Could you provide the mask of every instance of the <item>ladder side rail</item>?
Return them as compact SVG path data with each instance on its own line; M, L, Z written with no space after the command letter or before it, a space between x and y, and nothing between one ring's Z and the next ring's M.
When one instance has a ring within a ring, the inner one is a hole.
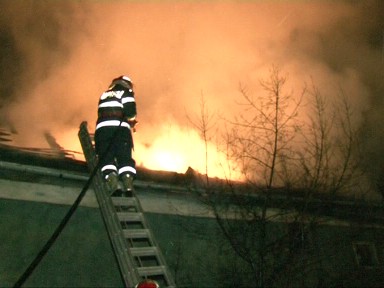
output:
M100 208L107 231L114 249L113 249L119 264L120 271L123 277L126 287L133 287L142 279L134 267L133 258L126 244L122 229L121 228L119 220L114 212L114 207L111 198L107 196L105 184L102 178L100 171L98 171L93 181L93 186ZM97 166L97 160L93 146L86 126L86 122L83 122L80 127L79 136L88 167L92 171Z
M162 253L160 247L155 239L155 238L146 220L145 214L144 214L142 206L138 198L139 197L136 197L136 201L138 210L142 213L142 221L144 228L148 230L148 239L150 239L152 247L158 247L157 252L157 254L158 260L163 267L164 271L164 276L166 281L168 285L168 287L176 287L174 280L166 262L165 258Z
M139 279L141 279L134 268L134 263L129 260L133 258L129 255L130 252L127 248L124 236L122 232L119 220L116 215L112 212L114 208L110 202L109 199L104 196L104 190L95 187L95 193L98 199L99 204L103 217L113 247L114 252L119 263L120 268L125 284L129 287L134 287L134 285L138 283ZM99 184L96 186L100 187Z
M121 221L126 222L124 221L131 222L139 221L141 226L140 232L145 231L138 239L146 239L149 246L145 246L135 247L133 243L132 244L133 246L129 248L131 253L136 259L137 256L138 263L137 270L139 274L145 278L154 275L161 276L163 281L164 281L165 287L176 287L172 275L168 269L165 259L162 254L158 244L157 244L154 236L146 221L145 216L143 209L138 198L135 195L133 204L137 212L117 212ZM158 264L154 266L147 266L142 264L140 258L146 256L156 257L155 258ZM127 226L127 229L123 229L124 235L128 240L131 239L132 240L136 237L132 237L129 233L130 230ZM123 208L126 204L131 205L124 201L118 201L114 198L113 200L118 207L121 205ZM140 215L138 219L135 219L137 213ZM129 203L133 203L130 200Z

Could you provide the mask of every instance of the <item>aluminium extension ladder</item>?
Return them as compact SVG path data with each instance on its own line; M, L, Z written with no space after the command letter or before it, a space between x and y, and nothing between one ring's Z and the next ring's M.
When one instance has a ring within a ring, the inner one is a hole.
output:
M97 171L92 183L109 236L119 267L120 271L126 287L134 287L141 281L147 279L155 280L162 287L176 287L173 278L167 267L164 259L146 222L142 208L138 199L135 195L132 197L110 197L106 183L102 178L100 170ZM89 170L92 172L97 165L97 157L94 148L93 142L87 128L87 122L83 121L80 126L80 129L78 134Z

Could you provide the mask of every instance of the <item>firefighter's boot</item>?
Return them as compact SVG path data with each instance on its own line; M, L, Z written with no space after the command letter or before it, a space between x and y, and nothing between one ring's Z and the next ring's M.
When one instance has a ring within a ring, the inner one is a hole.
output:
M126 197L132 197L133 195L133 177L131 175L127 174L125 174L124 176L123 174L121 181L123 185L124 189L124 193Z
M118 177L117 173L113 172L112 172L105 177L110 192L111 194L118 190Z

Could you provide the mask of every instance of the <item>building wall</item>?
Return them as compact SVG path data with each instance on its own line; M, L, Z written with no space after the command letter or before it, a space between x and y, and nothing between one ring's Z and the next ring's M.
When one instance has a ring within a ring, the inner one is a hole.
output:
M181 287L233 287L239 280L250 275L245 262L234 255L227 242L223 240L220 230L209 212L193 196L177 192L157 190L141 183L137 190L148 221L171 270L175 274L176 283ZM11 287L24 272L60 223L81 189L84 181L69 183L64 179L37 181L33 177L25 181L6 179L0 179L0 287ZM103 221L92 190L90 190L60 236L25 283L24 287L122 287L123 285ZM382 228L357 224L349 225L334 222L330 225L318 225L311 236L313 251L310 277L295 279L297 286L304 287L317 287L321 284L327 287L384 287L383 271L384 257L384 234ZM360 245L364 265L359 266L353 244ZM285 225L279 222L270 225Z
M80 206L55 243L25 283L25 287L123 287L108 236L98 208ZM193 287L217 287L216 278L211 276L218 274L216 270L220 256L216 257L219 249L216 244L217 231L213 219L180 216L167 214L147 213L146 218L178 283L182 286ZM1 257L0 264L0 287L11 287L24 272L49 238L69 209L69 206L31 201L0 199L0 216L2 220L0 224Z
M96 208L80 207L57 240L25 283L25 287L117 287L122 286L118 270L100 214ZM0 287L11 287L24 272L48 240L68 210L69 206L30 201L23 201L0 199L0 216L2 220L0 226L1 256L0 267Z

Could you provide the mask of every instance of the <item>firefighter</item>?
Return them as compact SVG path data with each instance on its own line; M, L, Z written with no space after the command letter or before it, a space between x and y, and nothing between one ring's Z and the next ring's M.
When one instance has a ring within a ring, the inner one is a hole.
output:
M101 172L113 196L119 196L118 193L123 191L123 196L132 196L133 185L133 181L136 175L135 161L132 157L133 144L132 131L136 123L136 104L134 96L133 85L131 79L126 76L121 76L112 80L109 87L100 97L98 104L98 115L95 132L95 147L100 163ZM121 181L124 190L119 189L119 181Z

